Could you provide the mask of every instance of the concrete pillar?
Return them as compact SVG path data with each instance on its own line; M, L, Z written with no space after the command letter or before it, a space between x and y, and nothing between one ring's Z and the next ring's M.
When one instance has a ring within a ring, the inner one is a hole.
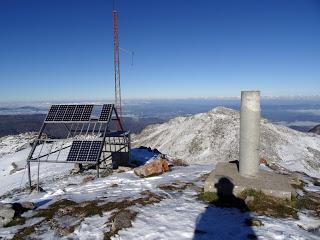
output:
M239 171L242 176L253 177L257 176L259 169L259 153L260 131L260 91L241 91L241 99L240 122L240 152Z

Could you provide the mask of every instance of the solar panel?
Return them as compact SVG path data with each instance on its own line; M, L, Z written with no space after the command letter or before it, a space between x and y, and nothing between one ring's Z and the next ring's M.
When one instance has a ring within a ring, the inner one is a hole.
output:
M49 111L45 120L46 121L53 121L59 108L59 105L52 105Z
M71 121L72 119L72 117L76 108L76 105L68 105L67 109L64 116L63 121Z
M91 141L82 141L81 147L80 148L80 152L79 150L77 161L82 161L80 162L87 161L87 157L90 149L90 147L92 143Z
M107 104L103 105L101 113L99 119L99 121L109 121L110 117L110 116L112 113L113 104Z
M83 122L86 121L90 121L91 116L94 105L52 105L49 111L45 120L47 122L57 121L60 122L79 121Z
M71 148L68 155L67 160L68 161L76 161L77 159L78 153L81 146L81 141L73 141L71 147Z
M97 161L99 157L102 144L102 141L73 141L70 151L67 158L67 161L76 162L95 162Z
M99 157L101 149L102 143L102 141L93 141L91 147L90 151L88 155L88 159L86 160L91 161L97 161L97 160Z
M81 118L85 105L77 105L73 116L72 119L72 121L80 121L81 119Z
M54 119L54 121L62 121L68 106L66 105L60 105L57 113Z
M84 108L84 109L83 113L81 117L81 121L89 121L90 119L93 107L93 105L86 105Z

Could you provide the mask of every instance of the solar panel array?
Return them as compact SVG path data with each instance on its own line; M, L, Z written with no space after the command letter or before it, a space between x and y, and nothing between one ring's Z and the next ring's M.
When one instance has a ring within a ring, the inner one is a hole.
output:
M74 162L95 162L99 159L102 143L102 141L73 141L70 151L67 158L67 161Z
M104 104L102 108L101 113L99 119L99 121L109 121L110 118L112 113L113 108L113 104Z
M79 121L89 121L90 119L93 108L93 105L52 105L45 120L45 122L53 122L57 121L58 122Z

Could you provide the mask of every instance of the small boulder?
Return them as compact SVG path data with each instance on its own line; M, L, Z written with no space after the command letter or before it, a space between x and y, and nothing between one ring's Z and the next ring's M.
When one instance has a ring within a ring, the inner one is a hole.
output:
M132 212L129 210L122 210L114 215L113 221L111 226L111 230L112 232L116 232L122 229L126 228L130 228L132 225L131 221L135 218L137 214L136 212Z
M11 222L13 219L15 215L15 210L13 208L12 204L0 204L0 227L2 227Z
M161 174L170 170L169 167L168 161L167 161L163 159L157 159L145 165L134 169L134 172L137 176L142 177L148 177L157 175Z

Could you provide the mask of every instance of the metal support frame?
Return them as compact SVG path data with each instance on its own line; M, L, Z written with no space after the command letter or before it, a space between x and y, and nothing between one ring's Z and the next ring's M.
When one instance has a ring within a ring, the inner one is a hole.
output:
M97 177L100 177L100 164L108 159L112 157L111 153L115 152L128 151L130 156L130 132L125 132L116 108L113 104L111 110L108 120L100 120L92 116L89 121L71 121L67 122L49 121L44 121L39 131L37 139L33 142L32 147L27 159L28 175L28 181L30 189L32 186L31 163L34 162L38 163L37 174L37 189L39 192L40 184L40 162L53 163L79 163L92 164L96 165ZM60 155L61 151L70 148L72 145L73 140L94 141L102 141L100 151L96 162L86 161L68 161ZM59 138L55 137L51 139L46 135L44 134L48 126L53 126L57 128L61 126L67 133L65 137ZM117 129L110 131L110 121L117 121ZM111 145L118 146L113 151ZM109 156L105 156L106 152L111 154ZM110 147L109 151L107 148L108 144ZM98 107L103 105L94 105ZM67 144L69 140L71 144ZM114 138L112 143L111 138ZM117 143L114 139L117 138ZM53 156L55 158L49 158Z

